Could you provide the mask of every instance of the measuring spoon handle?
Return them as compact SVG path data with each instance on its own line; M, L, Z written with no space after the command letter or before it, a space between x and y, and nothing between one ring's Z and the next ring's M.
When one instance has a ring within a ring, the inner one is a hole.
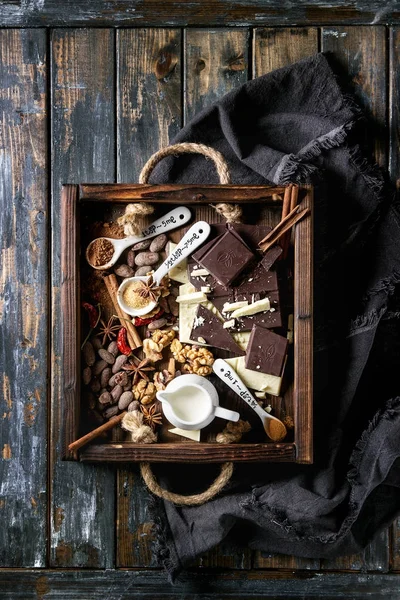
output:
M260 407L255 399L238 375L226 361L222 359L216 359L213 365L213 370L215 374L243 400L264 420L266 413Z
M195 249L205 242L209 235L211 230L210 225L204 221L198 221L188 230L174 250L166 259L156 271L153 275L153 280L158 285L163 278L171 269L193 253Z
M191 211L186 207L177 207L153 222L137 236L130 236L121 240L123 243L124 249L137 242L143 241L164 233L168 232L186 224L191 219Z

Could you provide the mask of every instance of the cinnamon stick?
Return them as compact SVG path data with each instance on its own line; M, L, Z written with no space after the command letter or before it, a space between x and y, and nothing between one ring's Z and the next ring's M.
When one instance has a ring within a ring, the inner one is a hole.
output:
M111 429L121 422L123 418L127 411L125 411L120 414L113 417L107 422L75 441L69 444L68 448L71 452L76 451L94 439L98 437L103 433Z
M116 314L122 319L121 323L127 330L127 336L130 347L133 350L142 346L142 341L138 333L136 328L131 321L131 317L121 309L117 300L118 282L116 277L114 274L104 275L104 281L114 307Z
M288 213L292 212L297 205L298 199L298 185L293 185L289 187L291 192L290 199L290 204L289 208ZM291 232L289 230L284 236L281 241L283 249L283 258L286 258L289 250L291 236Z
M310 213L310 209L305 209L299 212L298 211L300 206L296 206L287 216L284 220L279 223L259 244L260 248L264 251L266 251L272 246L286 233L298 222Z

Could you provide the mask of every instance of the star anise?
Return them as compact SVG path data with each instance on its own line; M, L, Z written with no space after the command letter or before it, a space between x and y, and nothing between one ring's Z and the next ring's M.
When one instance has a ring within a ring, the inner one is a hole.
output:
M123 369L133 375L133 379L132 381L133 387L141 378L148 382L150 381L150 379L147 372L156 370L155 369L150 360L146 358L142 360L137 364L135 363L133 357L130 361L123 366Z
M156 411L156 405L155 403L148 407L141 404L140 409L143 415L143 420L145 424L149 426L154 430L157 425L162 425L162 413Z
M148 298L150 302L157 302L163 290L163 286L158 285L153 281L151 277L146 281L142 281L142 288L138 291L138 295L143 298Z
M120 323L113 326L114 318L112 315L106 324L103 319L100 320L101 326L96 336L100 337L103 336L102 342L102 346L104 346L107 339L111 341L116 337L117 333L121 327Z

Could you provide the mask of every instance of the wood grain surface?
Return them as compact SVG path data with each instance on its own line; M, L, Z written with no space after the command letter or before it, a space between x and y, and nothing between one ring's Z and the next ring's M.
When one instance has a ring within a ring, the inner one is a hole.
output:
M315 28L259 28L254 31L253 46L253 76L257 77L270 72L275 69L290 65L297 61L310 56L318 52L318 30Z
M47 452L46 447L47 423L48 297L47 258L48 207L47 184L48 151L46 111L47 96L46 34L44 29L32 30L0 30L0 104L1 108L0 141L1 178L0 195L0 245L1 249L0 306L1 434L0 487L0 512L2 523L0 530L0 566L21 566L43 567L46 563L47 517ZM36 534L29 544L25 543L33 530Z
M112 600L136 600L140 599L159 600L171 599L176 600L309 600L397 600L399 596L399 574L333 573L320 574L301 571L260 571L246 572L235 570L228 572L219 570L200 572L185 572L174 584L168 583L164 572L148 568L148 570L121 570L111 571L77 570L53 571L43 570L19 572L5 570L0 572L0 584L4 600L47 600L46 596L52 600L98 600L103 597Z
M117 161L117 182L138 182L140 171L150 156L159 149L168 145L170 140L178 133L182 124L181 95L182 91L181 72L181 34L179 30L147 29L134 29L117 31Z
M82 181L113 182L115 177L114 32L106 29L90 30L80 29L74 30L58 29L53 31L51 42L52 96L52 152L53 158L52 191L52 398L50 491L51 495L50 513L51 539L49 563L55 567L83 567L104 568L112 566L114 561L114 521L115 477L113 471L102 464L96 467L60 461L62 442L60 433L63 416L61 412L61 357L63 353L60 325L61 318L60 295L61 274L60 255L60 199L61 185L66 182L75 183Z
M181 31L172 29L137 29L117 31L118 76L117 81L117 136L118 144L117 181L123 183L137 183L141 169L150 156L162 146L166 146L181 127L183 118L182 93L182 64ZM147 490L140 478L137 468L128 466L118 471L117 482L116 565L123 567L133 567L156 566L151 549L151 523L148 511L149 498Z
M246 82L248 77L249 30L245 29L219 29L213 30L193 29L186 29L185 34L184 54L185 66L185 96L184 111L185 123L196 114L239 85Z
M0 22L5 26L87 26L123 26L127 27L160 26L164 27L198 25L211 27L216 26L224 26L275 25L279 26L319 24L355 24L400 23L399 3L395 0L337 0L333 3L325 0L288 0L284 3L280 0L231 0L227 3L223 0L192 0L188 3L184 0L123 0L111 3L107 0L69 0L68 9L58 0L9 0L0 4Z
M368 142L368 150L375 161L381 166L387 167L387 74L386 31L384 27L350 27L344 26L342 27L323 27L321 33L321 51L332 53L336 69L341 73L342 79L348 87L348 91L354 94L357 101L369 120L369 127L364 129Z
M385 570L400 571L400 519L392 525L390 541L385 530L359 555L320 563L323 570L315 578L309 571L319 567L319 561L257 553L239 552L225 543L198 560L198 568L209 569L206 573L190 573L171 588L151 558L151 526L147 511L148 497L133 467L122 470L116 488L114 472L100 465L58 463L61 444L59 402L61 387L59 215L61 183L135 181L145 159L161 139L166 142L178 131L184 116L209 102L214 90L229 89L245 76L259 75L322 49L330 51L345 71L362 105L376 121L373 133L377 142L369 147L383 166L388 153L391 179L397 182L399 141L398 98L399 29L381 26L400 21L398 2L341 0L336 3L252 0L175 2L164 0L110 3L105 0L70 1L67 7L56 0L9 0L0 4L0 24L7 27L31 26L39 29L0 31L0 58L2 118L1 150L2 208L0 227L2 250L1 348L3 417L1 428L2 449L0 506L5 525L0 533L0 565L11 567L153 567L148 571L0 571L1 598L99 598L107 588L117 597L266 598L348 598L391 598L398 597L398 575L385 575ZM51 470L46 474L46 367L48 347L48 318L52 340L50 356L52 409L50 456ZM45 31L41 26L160 25L166 30L57 29ZM244 40L251 46L230 75L229 51L237 51ZM51 540L46 549L46 492L51 492L49 520ZM52 181L51 228L47 222L47 181ZM204 51L211 56L190 75L189 68ZM140 77L152 93L138 98ZM181 31L176 28L189 23L210 29ZM165 76L162 67L173 63L178 55L174 69ZM51 313L47 308L49 288L53 302ZM173 39L172 53L162 50ZM48 261L52 272L51 282L46 275ZM51 234L51 255L46 241ZM15 340L15 348L2 340ZM345 574L330 573L339 570L352 572ZM349 27L363 22L366 27Z

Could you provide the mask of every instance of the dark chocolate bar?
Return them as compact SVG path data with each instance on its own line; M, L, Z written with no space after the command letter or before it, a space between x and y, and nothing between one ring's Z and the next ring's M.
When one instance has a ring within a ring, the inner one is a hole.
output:
M229 286L237 279L244 269L249 266L256 256L250 251L245 243L241 240L239 236L231 231L227 230L221 237L217 238L211 248L204 254L199 262L206 269L224 286Z
M245 353L236 343L227 329L223 329L223 323L210 310L199 304L190 337L191 340L209 344L211 346L229 351L236 356L243 356Z
M282 373L287 351L288 342L287 338L276 334L265 328L254 324L250 337L245 360L245 365L248 369L280 377Z
M283 251L282 247L278 245L275 245L266 252L260 263L266 271L269 271L281 255L282 255Z
M247 293L268 292L278 290L278 283L276 271L266 271L264 267L259 263L251 270L247 270L245 274L240 278L235 287L235 292L238 294Z
M249 304L262 298L268 297L270 301L272 312L270 310L262 313L257 313L253 315L240 317L236 319L235 327L235 331L247 331L252 329L255 324L262 326L269 329L278 328L282 327L282 317L280 308L279 291L277 290L268 293L242 294L235 294L235 301L248 300Z

